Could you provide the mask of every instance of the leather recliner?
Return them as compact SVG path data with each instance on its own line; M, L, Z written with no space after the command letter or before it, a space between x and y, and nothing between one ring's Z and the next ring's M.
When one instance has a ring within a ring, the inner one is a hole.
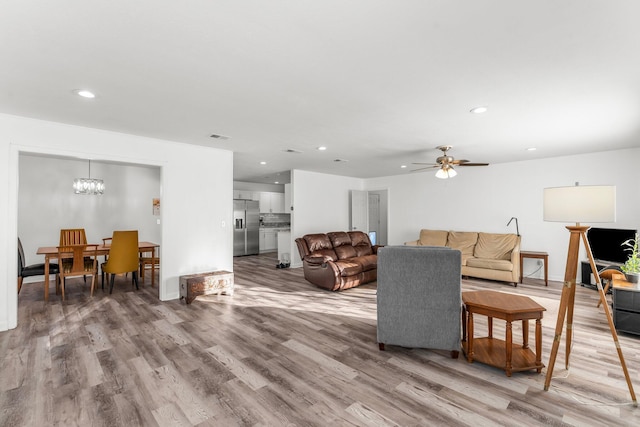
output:
M322 288L337 291L354 287L377 280L377 252L378 246L372 246L367 234L360 231L352 231L348 232L337 232L309 234L295 240L303 263L304 276L306 280Z

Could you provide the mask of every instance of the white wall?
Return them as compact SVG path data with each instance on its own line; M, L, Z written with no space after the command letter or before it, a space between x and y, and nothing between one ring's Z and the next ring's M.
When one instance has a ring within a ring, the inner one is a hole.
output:
M19 161L20 153L38 153L67 157L90 158L99 160L161 167L162 249L162 264L160 286L160 299L165 300L179 298L178 276L200 271L219 269L233 270L231 217L233 192L233 153L229 151L160 140L5 115L0 115L0 199L7 202L0 206L0 330L12 329L17 323L17 301L16 270L17 260ZM42 212L44 222L47 212Z
M640 229L640 192L637 187L640 182L640 149L624 150L502 164L493 164L487 167L460 167L456 178L445 180L436 179L433 171L369 179L365 181L366 189L389 188L389 244L402 244L406 241L417 239L421 228L498 232L515 232L515 221L507 228L507 223L512 216L518 217L523 249L549 252L549 275L551 280L563 280L569 237L569 232L564 228L565 224L542 221L542 192L545 187L572 186L576 181L583 185L617 185L617 223L598 224L603 227ZM525 259L524 274L528 274L536 270L535 260ZM532 277L542 277L540 273Z
M291 180L293 210L291 217L291 232L292 240L305 234L316 233L323 233L333 231L348 231L350 222L350 205L349 190L364 190L364 179L297 170L293 170ZM292 266L301 266L301 261L294 242L293 246Z
M161 243L161 225L156 223L162 216L153 216L152 198L160 198L160 167L152 166L91 162L91 177L103 179L106 187L105 193L99 196L75 195L71 186L75 177L88 177L88 161L39 155L21 154L19 159L18 228L18 234L23 245L27 264L42 262L42 256L36 254L37 246L56 246L59 238L59 230L63 228L84 228L89 242L101 243L103 237L110 237L114 230L138 230L140 240ZM33 277L25 279L25 283L43 280ZM43 222L43 212L47 214Z

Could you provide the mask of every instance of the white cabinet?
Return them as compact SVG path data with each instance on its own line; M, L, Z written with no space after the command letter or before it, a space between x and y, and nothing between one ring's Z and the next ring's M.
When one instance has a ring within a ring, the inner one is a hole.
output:
M234 190L233 193L233 197L234 199L255 200L259 200L259 192L254 192L247 190Z
M271 201L271 205L272 213L285 213L284 198L284 194L282 193L272 193Z
M265 192L261 192L259 196L259 204L261 213L285 213L284 200L284 193Z
M277 247L277 232L272 229L261 229L260 231L259 248L260 252L269 252L276 251Z

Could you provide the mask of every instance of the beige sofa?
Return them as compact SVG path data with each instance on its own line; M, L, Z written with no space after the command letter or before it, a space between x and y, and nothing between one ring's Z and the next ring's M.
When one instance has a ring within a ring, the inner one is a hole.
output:
M430 246L445 246L460 250L462 256L461 275L466 276L508 282L517 286L520 274L519 259L521 237L515 234L451 231L422 229L418 240L404 243L407 245Z

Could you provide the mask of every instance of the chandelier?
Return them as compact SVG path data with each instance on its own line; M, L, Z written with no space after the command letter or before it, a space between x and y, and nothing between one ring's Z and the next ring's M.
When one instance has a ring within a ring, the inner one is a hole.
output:
M92 179L90 171L90 159L89 162L89 178L78 178L74 179L73 188L75 194L98 195L102 195L104 192L104 184L103 180L99 179Z

